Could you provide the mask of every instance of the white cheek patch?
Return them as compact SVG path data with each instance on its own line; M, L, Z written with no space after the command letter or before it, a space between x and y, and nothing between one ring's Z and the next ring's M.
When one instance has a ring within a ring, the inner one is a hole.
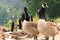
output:
M42 3L42 7L45 8L43 4Z

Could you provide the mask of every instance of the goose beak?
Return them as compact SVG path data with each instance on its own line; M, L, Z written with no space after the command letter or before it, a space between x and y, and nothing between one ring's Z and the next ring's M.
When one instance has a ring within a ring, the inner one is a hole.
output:
M45 6L48 8L49 8L47 5Z

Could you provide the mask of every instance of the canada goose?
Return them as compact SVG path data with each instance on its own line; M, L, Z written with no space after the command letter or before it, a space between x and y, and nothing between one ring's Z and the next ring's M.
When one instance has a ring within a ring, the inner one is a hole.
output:
M15 31L14 30L14 22L12 20L11 28L11 32Z
M57 25L56 24L52 22L48 22L43 19L39 19L38 22L37 27L38 31L47 37L51 36L52 38L53 36L53 40L54 40L54 36L57 34L58 34L59 31Z
M27 33L31 35L33 37L34 35L34 38L36 38L36 35L39 33L37 29L37 23L29 22L25 20L24 21L22 24L22 30ZM38 39L36 39L34 39L36 40Z
M28 14L27 9L27 7L24 7L24 13L22 14L20 19L19 20L19 28L22 29L22 25L21 22L25 21L23 20L30 21L30 18L32 22L33 20L33 16Z

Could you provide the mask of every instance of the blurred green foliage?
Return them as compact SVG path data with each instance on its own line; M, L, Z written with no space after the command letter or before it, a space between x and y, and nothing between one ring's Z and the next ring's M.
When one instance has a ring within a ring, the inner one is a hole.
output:
M0 25L9 24L9 22L7 21L12 20L15 22L16 22L16 20L20 18L21 14L22 11L23 13L23 10L22 10L25 5L26 5L26 1L18 0L0 0Z
M45 2L48 4L49 8L46 9L46 16L47 20L54 19L56 22L56 20L60 19L60 0L0 0L0 25L3 24L1 25L5 24L8 25L12 24L8 22L11 20L13 20L15 22L20 18L23 11L23 7L27 6L28 8L28 13L34 16L33 20L34 18L34 22L36 22L38 19L37 13L38 9L41 9L41 5L44 1ZM58 19L56 19L57 17Z
M44 2L46 2L48 4L49 8L46 9L46 16L47 20L59 18L57 17L60 17L60 0L26 0L28 5L27 5L29 9L31 15L32 13L32 15L36 14L37 10L41 8L41 4Z

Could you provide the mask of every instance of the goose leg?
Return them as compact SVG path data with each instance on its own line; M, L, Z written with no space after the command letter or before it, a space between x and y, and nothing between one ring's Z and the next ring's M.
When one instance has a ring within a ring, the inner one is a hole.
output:
M49 37L45 37L46 39L44 40L49 40Z
M35 37L34 35L34 40L38 40L36 35Z
M50 37L46 37L46 40L50 39L48 38Z
M53 35L53 40L54 40L54 36Z

